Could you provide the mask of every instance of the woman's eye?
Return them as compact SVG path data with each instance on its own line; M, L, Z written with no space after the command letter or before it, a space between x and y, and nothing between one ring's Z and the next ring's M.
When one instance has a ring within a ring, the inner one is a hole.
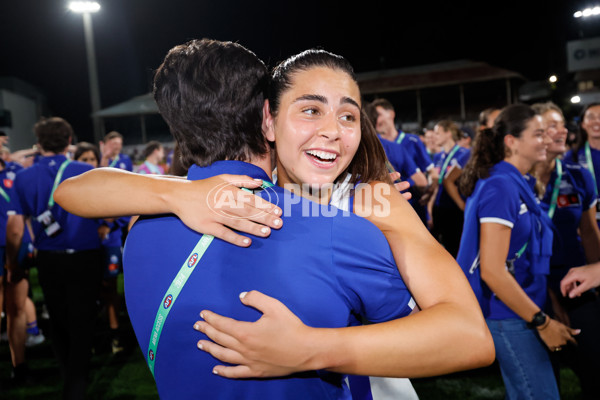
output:
M344 121L349 122L353 122L357 120L357 119L354 115L348 114L346 115L344 115L340 118Z
M316 115L318 114L318 110L315 108L307 108L301 111L304 112L302 113L309 115Z

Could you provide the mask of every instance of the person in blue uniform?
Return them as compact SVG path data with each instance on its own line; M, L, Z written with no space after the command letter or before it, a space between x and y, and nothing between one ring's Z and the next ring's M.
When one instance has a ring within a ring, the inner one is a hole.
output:
M460 190L467 198L464 227L457 260L470 281L479 301L493 337L498 361L505 386L507 399L529 398L534 399L559 399L559 393L548 351L558 351L569 342L575 342L574 336L579 332L544 314L547 295L547 279L552 248L552 234L551 221L540 207L532 189L525 176L535 164L546 160L546 149L550 142L545 132L542 118L528 105L512 105L504 108L497 118L491 131L483 131L475 145L472 157L463 171L460 182Z
M34 245L37 250L37 263L39 280L50 317L51 340L64 381L63 397L70 399L84 399L96 314L95 306L101 279L100 242L97 232L98 221L81 218L67 212L54 202L53 194L56 187L64 179L75 176L91 169L90 165L68 160L65 154L73 134L70 124L62 118L54 117L41 120L33 126L41 152L41 157L36 164L19 172L14 180L15 212L8 217L6 254L8 271L12 274L21 273L17 258L24 232L25 218L30 217L34 236Z
M254 54L236 44L204 40L190 42L171 49L156 74L154 94L161 112L182 150L184 164L188 165L188 180L199 180L225 173L246 175L266 182L261 195L287 205L285 230L273 232L269 239L253 238L254 245L246 250L193 232L174 216L145 218L135 223L128 236L124 254L126 300L131 321L156 382L161 398L259 398L264 399L351 398L342 375L323 371L312 371L279 379L228 381L212 373L213 358L208 354L191 352L199 333L189 329L200 308L208 307L250 321L258 320L260 313L239 303L236 296L250 286L285 300L299 316L310 325L324 327L342 327L358 323L358 317L377 322L407 315L412 311L411 296L403 282L383 234L367 221L349 213L326 217L337 210L316 204L270 183L271 155L267 140L272 129L261 132L262 117L257 111L263 103L268 74L265 66ZM334 90L347 87L352 78L345 60L322 51L300 54L295 60L308 68L295 73L293 85L332 80L337 83L315 91L319 98L299 96L287 110L289 88L281 97L281 112L287 116L296 107L296 118L305 119L296 127L312 125L323 127L321 133L303 133L304 162L296 162L293 175L282 164L278 165L278 179L293 183L310 175L318 185L314 190L328 190L325 185L347 170L366 179L377 169L364 170L353 160L356 151L373 160L376 153L361 139L360 98L357 86L347 95L341 96ZM322 100L335 106L332 116L321 122L314 117ZM211 110L196 114L185 113L203 103L202 98L212 98ZM297 135L278 139L287 141L286 151L294 152ZM218 86L223 94L217 96L200 88ZM240 102L231 105L228 95L234 91ZM214 70L199 68L207 64L224 63ZM244 123L229 125L232 114ZM322 161L335 151L335 162ZM305 212L318 206L313 219ZM191 118L188 123L180 118L182 111ZM206 83L193 90L192 81ZM340 132L329 124L343 124ZM380 168L381 177L388 175L384 168ZM306 152L313 153L316 160L308 158ZM276 112L276 104L271 102L272 112ZM213 240L203 246L202 240ZM377 140L373 130L371 139Z
M100 143L100 150L101 152L100 167L109 167L121 169L129 171L133 171L133 165L130 157L126 154L121 153L123 145L123 137L118 131L112 131L105 135L104 139Z
M543 118L547 133L552 142L549 144L547 160L536 165L535 170L536 179L545 186L540 206L551 217L555 228L553 246L548 283L552 315L566 325L581 329L581 333L577 336L577 346L566 346L562 352L554 354L553 360L557 371L561 361L572 367L580 380L584 399L595 399L600 391L600 349L600 299L594 290L588 291L576 299L561 296L560 283L570 268L600 262L600 231L596 223L596 208L595 183L590 172L578 164L566 164L560 158L566 151L567 131L563 114L559 107L553 103L539 103L532 106Z
M101 298L107 313L110 332L111 345L113 354L116 354L124 349L123 344L119 330L120 325L119 321L120 301L117 289L117 278L122 270L122 261L123 231L127 229L130 220L129 216L117 218L103 219L99 221L98 234L101 240L105 266L102 283ZM100 157L100 152L97 146L91 143L85 142L80 142L77 145L73 154L73 159L90 165L94 168L99 167Z
M600 107L600 103L590 103L585 106L582 112L582 117L580 121L579 134L574 147L565 154L564 159L566 163L576 163L581 165L589 171L594 179L596 192L596 197L600 198ZM600 227L600 202L596 202L596 221Z
M11 377L15 384L25 383L31 379L29 369L26 363L25 352L27 334L26 330L28 303L32 301L28 296L29 288L28 271L23 262L25 254L31 246L29 231L25 230L19 252L21 256L18 260L21 273L16 273L7 278L4 285L4 269L6 257L6 230L8 218L14 208L15 197L12 193L14 180L17 171L23 168L16 164L11 169L3 168L0 174L0 256L2 262L2 273L0 282L3 286L0 290L0 305L4 299L6 303L7 331L13 367ZM1 166L4 167L4 161L0 161ZM6 294L2 293L5 286Z
M457 142L462 135L460 128L453 122L447 119L437 122L434 128L436 143L442 150L434 156L435 172L434 177L437 188L433 199L432 212L433 227L434 235L452 256L456 257L460 243L463 221L464 200L459 192L456 182L470 155L470 150L458 145Z

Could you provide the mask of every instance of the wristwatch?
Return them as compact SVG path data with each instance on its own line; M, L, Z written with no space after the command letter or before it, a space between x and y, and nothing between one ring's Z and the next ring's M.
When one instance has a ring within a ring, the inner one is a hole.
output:
M543 311L539 311L534 315L532 320L526 324L528 328L533 329L543 325L546 321L547 316Z

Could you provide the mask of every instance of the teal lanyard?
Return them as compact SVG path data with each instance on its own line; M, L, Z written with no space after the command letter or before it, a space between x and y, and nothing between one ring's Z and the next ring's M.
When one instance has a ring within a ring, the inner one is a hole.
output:
M119 159L119 155L117 155L114 160L110 163L109 167L114 167L117 163Z
M401 132L399 136L397 137L396 142L397 144L401 144L404 139L406 135L405 132Z
M597 184L594 167L593 162L591 155L591 153L590 146L588 141L586 141L585 146L585 153L587 165L588 170L590 171L594 180L594 188L596 197L598 197L598 191Z
M557 205L557 201L559 190L560 184L562 177L562 163L557 157L556 162L556 168L557 176L555 180L551 198L550 202L550 206L548 212L548 216L552 219L556 209Z
M447 167L455 153L459 150L460 146L459 145L455 145L445 159L441 169L438 181L438 184L442 184L446 171Z
M171 309L187 281L210 245L215 237L211 235L203 235L197 243L182 265L177 275L170 285L162 299L161 303L158 308L150 337L147 355L147 363L152 374L154 377L154 370L157 354L157 348L164 325ZM262 188L273 187L273 183L263 181ZM243 187L244 191L251 191Z
M54 183L48 202L48 209L52 208L54 204L54 199L53 197L54 193L60 182L65 169L67 166L71 161L72 160L66 159L60 166L57 174L55 178Z
M2 187L0 187L0 194L6 201L6 202L10 203L10 198L7 193L6 193Z

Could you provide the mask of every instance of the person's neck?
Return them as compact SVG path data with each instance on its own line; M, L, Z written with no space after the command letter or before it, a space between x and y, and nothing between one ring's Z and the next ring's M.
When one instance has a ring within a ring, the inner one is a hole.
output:
M158 157L151 156L147 158L146 157L146 161L152 164L153 165L158 165Z
M380 133L381 137L387 140L392 141L396 140L399 134L395 127L391 127L385 131Z
M255 157L248 161L248 163L249 163L256 166L260 168L266 173L270 180L271 178L272 180L272 172L273 170L271 157L269 152L267 154L260 157Z
M588 137L588 140L590 147L596 150L600 150L600 137L596 138L590 137Z
M42 157L49 157L59 155L66 155L66 150L65 150L62 152L57 152L59 153L49 151L42 150L41 149L40 154Z
M557 154L548 153L546 161L541 161L535 164L534 168L536 173L536 178L541 181L545 185L547 185L550 179L552 172L556 166L556 162Z
M534 164L530 161L524 159L520 157L516 156L512 155L514 156L507 157L503 160L506 162L512 165L519 170L519 172L523 175L524 175L530 172L533 167Z
M325 205L329 204L333 190L333 184L322 187L315 186L303 183L299 184L295 182L288 176L284 167L278 162L277 169L277 185L297 195L320 204Z
M455 144L454 140L450 140L446 142L441 146L444 152L447 153L454 147L456 143Z

